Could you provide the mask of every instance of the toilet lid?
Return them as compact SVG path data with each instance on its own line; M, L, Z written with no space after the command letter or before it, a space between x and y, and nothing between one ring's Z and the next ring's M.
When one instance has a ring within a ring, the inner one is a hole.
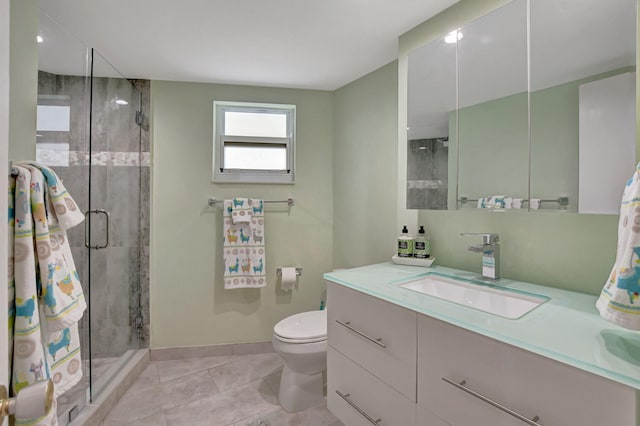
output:
M326 338L327 328L327 321L326 310L313 311L296 314L286 318L277 323L274 328L274 333L283 338L299 341L304 340L317 340L321 338Z

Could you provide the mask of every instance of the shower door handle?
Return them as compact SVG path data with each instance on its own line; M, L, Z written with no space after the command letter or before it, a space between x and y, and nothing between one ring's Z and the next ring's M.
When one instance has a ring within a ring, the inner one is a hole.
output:
M110 213L103 209L93 209L85 212L85 247L93 249L102 249L108 247L110 242ZM89 226L89 214L101 214L105 215L106 219L106 236L104 244L98 244L94 246L91 245L89 239L90 239Z

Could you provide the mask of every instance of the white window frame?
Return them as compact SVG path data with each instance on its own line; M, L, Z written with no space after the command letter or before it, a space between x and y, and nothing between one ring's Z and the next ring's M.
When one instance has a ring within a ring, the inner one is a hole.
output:
M295 150L296 128L296 106L287 104L256 103L221 101L213 101L213 183L268 183L291 184L295 183ZM261 144L259 143L271 144L275 143L285 145L287 153L287 170L223 169L224 159L224 147L226 142L234 143ZM287 118L287 136L282 138L262 137L225 136L224 125L224 115L226 111L254 113L285 113Z

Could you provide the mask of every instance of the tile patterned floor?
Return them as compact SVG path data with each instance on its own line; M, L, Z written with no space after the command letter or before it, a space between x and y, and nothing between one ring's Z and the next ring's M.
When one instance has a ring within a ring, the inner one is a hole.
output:
M151 363L106 417L103 426L132 425L177 426L181 425L234 426L342 426L341 422L328 411L325 403L297 413L288 413L279 407L277 397L283 363L280 357L273 353L250 355L234 355L166 361L155 361Z
M83 378L80 383L79 383L57 398L57 413L59 417L75 405L82 405L84 404L78 401L85 401L87 397L87 391L89 387L89 380L88 378L89 372L87 368L88 361L83 359ZM92 360L92 368L91 372L93 376L94 383L99 382L112 366L118 361L119 357L108 357L106 358L97 358Z

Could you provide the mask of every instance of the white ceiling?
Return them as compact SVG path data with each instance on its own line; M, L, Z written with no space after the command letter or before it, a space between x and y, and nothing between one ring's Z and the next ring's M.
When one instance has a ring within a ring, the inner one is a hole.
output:
M85 44L96 49L127 78L204 82L334 90L378 68L397 58L399 36L434 15L452 5L458 0L218 0L39 0L41 10ZM51 63L41 65L52 70L61 67L56 54L50 56Z

